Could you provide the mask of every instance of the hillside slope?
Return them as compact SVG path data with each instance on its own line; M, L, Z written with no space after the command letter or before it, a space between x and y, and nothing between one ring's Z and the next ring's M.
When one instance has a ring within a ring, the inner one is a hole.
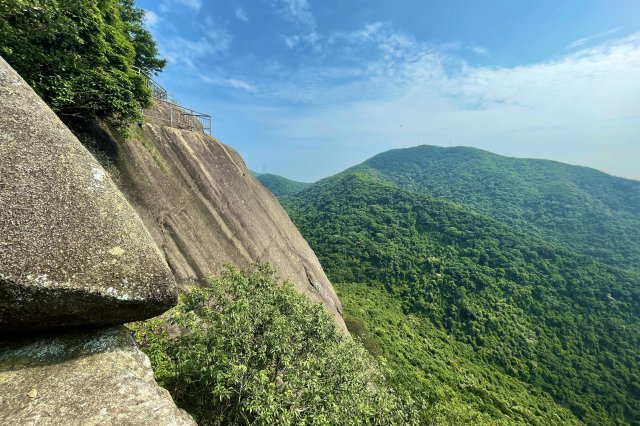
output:
M291 221L274 196L253 177L237 152L215 139L200 132L177 129L157 124L146 123L133 131L131 137L126 140L120 139L103 126L82 130L81 139L85 145L92 147L137 211L165 256L178 281L186 283L212 273L219 273L226 263L245 269L255 262L270 263L281 277L291 282L300 291L314 301L320 302L335 319L339 327L345 329L341 316L341 304L314 253Z
M611 176L593 169L544 160L510 158L473 148L463 147L445 148L425 145L412 148L392 150L380 154L351 169L376 175L407 190L416 191L453 201L496 218L518 228L561 242L585 254L596 257L610 264L622 264L634 267L640 264L640 182Z
M256 178L271 192L277 197L295 195L311 185L311 183L293 181L284 177L272 174L255 174Z
M449 201L398 188L377 174L352 170L320 182L294 197L285 198L285 207L315 251L344 299L348 325L361 322L380 340L383 354L403 378L400 386L421 386L427 400L441 401L443 392L461 398L461 404L434 413L478 414L490 413L492 422L539 424L566 424L562 406L549 405L550 397L588 425L638 422L638 349L640 345L640 276L635 270L608 264L567 247ZM387 310L370 296L383 288L399 307ZM474 385L460 387L460 366L465 364ZM551 422L545 415L550 409L564 419ZM445 352L449 361L437 368L433 365ZM437 355L428 349L435 340L442 343ZM402 323L419 323L411 332L402 330ZM515 403L509 399L522 391L524 396Z

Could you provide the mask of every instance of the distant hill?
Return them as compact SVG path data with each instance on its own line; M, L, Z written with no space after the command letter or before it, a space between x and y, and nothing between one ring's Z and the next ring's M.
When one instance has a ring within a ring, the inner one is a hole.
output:
M270 191L277 197L295 195L311 185L311 183L299 182L288 179L284 177L272 174L267 174L252 172L257 179Z
M280 198L287 211L318 256L343 301L346 322L352 334L361 337L370 350L387 358L394 383L428 402L428 415L444 423L471 424L633 424L640 421L640 358L640 272L634 259L638 252L638 182L613 177L594 170L547 161L513 159L470 148L421 147L386 152L344 172L318 182L297 195Z
M473 148L463 147L446 148L424 145L412 148L392 150L375 156L348 171L362 171L374 174L402 188L450 200L492 216L517 227L567 244L585 254L591 255L611 264L640 265L640 181L615 177L593 169L544 160L510 158Z

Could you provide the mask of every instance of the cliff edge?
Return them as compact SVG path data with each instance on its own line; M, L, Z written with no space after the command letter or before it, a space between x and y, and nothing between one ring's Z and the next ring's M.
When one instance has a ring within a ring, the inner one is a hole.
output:
M158 315L172 307L177 301L176 283L162 255L137 214L100 165L20 76L0 56L0 425L78 425L99 424L193 426L196 422L175 405L170 395L154 381L149 359L137 348L129 331L123 327L99 328L94 326L117 325Z
M342 309L340 301L314 253L280 205L276 198L254 178L237 152L214 138L197 131L178 129L153 122L134 128L129 139L119 138L104 128L86 131L79 136L88 146L112 144L112 165L106 167L145 223L179 282L187 283L208 274L219 272L225 264L231 264L243 269L256 262L270 263L281 277L289 281L312 301L321 302L327 311L333 315L339 327L346 331L341 315ZM162 114L162 108L156 106L155 116Z

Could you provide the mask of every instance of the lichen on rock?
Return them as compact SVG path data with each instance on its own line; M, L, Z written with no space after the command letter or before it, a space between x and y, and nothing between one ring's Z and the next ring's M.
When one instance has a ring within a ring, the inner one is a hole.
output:
M155 316L176 304L175 282L163 256L138 216L106 172L39 97L4 60L0 60L0 332L58 328L70 326L119 324Z
M124 326L88 331L75 331L21 339L0 341L0 420L1 425L62 425L77 426L104 424L125 425L193 426L196 422L185 412L177 408L168 392L155 383L149 360L136 346L128 330Z

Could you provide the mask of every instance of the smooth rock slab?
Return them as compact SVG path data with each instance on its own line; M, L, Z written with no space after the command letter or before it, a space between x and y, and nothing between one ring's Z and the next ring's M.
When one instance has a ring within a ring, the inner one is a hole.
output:
M175 282L166 262L137 214L100 165L38 96L4 60L0 57L0 332L84 325L111 325L153 317L173 306L176 301Z
M161 425L190 426L196 424L187 413L177 408L168 392L156 384L148 358L136 346L128 330L122 327L97 330L68 332L64 334L24 339L20 341L0 341L0 420L1 425Z
M219 273L227 263L244 270L254 263L271 263L280 277L289 281L313 302L319 302L333 316L340 330L347 331L341 316L342 305L317 258L276 198L253 177L239 154L216 139L199 132L178 129L147 123L126 141L118 142L118 168L121 174L122 191L129 194L133 204L158 244L164 251L178 281L188 283L210 273ZM162 109L150 112L154 116L161 116Z

